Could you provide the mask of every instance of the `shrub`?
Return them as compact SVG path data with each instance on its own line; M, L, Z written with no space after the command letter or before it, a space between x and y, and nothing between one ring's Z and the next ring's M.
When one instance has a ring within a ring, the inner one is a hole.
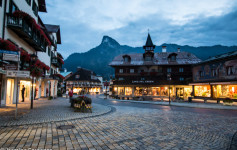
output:
M50 96L49 95L48 100L52 100L53 98L54 97Z
M229 98L225 98L223 101L223 103L233 103L233 100Z

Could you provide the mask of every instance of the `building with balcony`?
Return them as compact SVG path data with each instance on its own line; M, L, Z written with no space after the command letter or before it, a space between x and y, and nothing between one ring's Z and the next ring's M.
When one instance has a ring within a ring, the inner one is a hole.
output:
M91 93L95 93L99 94L101 92L102 82L101 82L93 71L78 67L77 71L68 78L65 80L66 84L66 88L69 90L73 90L73 94L74 93L82 95L81 94Z
M169 97L169 93L168 89L170 84L170 95L180 97L185 99L192 94L192 88L189 84L192 80L192 65L200 62L201 60L194 55L187 52L183 52L179 49L175 52L167 52L166 46L162 46L162 52L154 53L155 46L151 40L150 33L148 35L146 43L143 47L144 53L127 54L123 54L116 57L113 60L109 65L115 69L115 79L111 82L112 96L124 97L131 98L144 96L143 97L155 98L158 97Z
M204 98L217 99L230 98L236 101L237 101L237 51L233 51L225 54L215 56L208 59L199 63L194 65L193 70L193 83L189 84L194 86L194 96L198 98Z
M47 25L45 25L38 14L38 12L46 12L46 5L45 0L4 0L0 2L0 19L3 21L0 21L0 53L1 57L0 74L0 94L1 102L0 104L4 105L13 104L17 100L22 101L22 87L25 86L25 101L29 101L31 98L36 99L42 97L50 96L49 93L54 93L53 96L57 95L57 88L51 88L49 80L45 80L51 75L51 51L55 51L55 47L57 47L57 44L61 43L61 39L55 40L51 33L47 31ZM9 72L13 71L22 73L20 77L13 76L9 76ZM57 71L57 68L52 68ZM57 38L58 34L54 37Z

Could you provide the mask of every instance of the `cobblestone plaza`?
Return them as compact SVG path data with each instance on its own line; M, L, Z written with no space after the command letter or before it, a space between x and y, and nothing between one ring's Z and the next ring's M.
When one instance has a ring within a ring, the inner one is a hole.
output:
M1 119L0 136L0 148L21 148L25 149L29 148L36 149L98 149L162 149L228 149L233 134L237 131L237 120L236 111L216 110L211 112L207 109L202 109L162 106L153 106L145 104L135 104L119 102L108 102L105 100L93 98L94 107L93 108L93 113L89 115L76 112L70 111L68 100L62 99L47 101L35 102L35 109L32 114L36 117L29 117L30 115L26 114L19 118L18 125L10 119L11 124L6 124L7 120L3 123ZM74 125L73 129L58 129L62 125ZM37 116L41 120L47 119L41 123L36 121ZM64 115L72 113L73 118L69 118ZM39 104L43 102L48 104L46 105ZM50 114L52 114L52 119L49 119ZM58 119L59 115L62 118ZM30 125L30 120L32 120Z

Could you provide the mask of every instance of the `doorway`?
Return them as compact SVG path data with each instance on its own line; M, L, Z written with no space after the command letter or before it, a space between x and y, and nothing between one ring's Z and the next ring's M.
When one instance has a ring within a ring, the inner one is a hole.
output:
M20 82L19 97L19 101L22 101L22 92L21 92L24 84L25 90L25 95L24 93L25 101L29 101L30 99L30 92L31 88L30 90L31 85L31 81L21 80Z
M6 105L13 104L13 100L14 86L14 79L7 79L7 88L6 101Z
M182 87L180 88L176 88L176 96L182 98L184 98L184 88Z

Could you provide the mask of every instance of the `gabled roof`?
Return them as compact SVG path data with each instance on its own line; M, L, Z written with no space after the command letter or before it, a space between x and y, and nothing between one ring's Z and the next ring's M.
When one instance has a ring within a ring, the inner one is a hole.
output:
M57 35L57 43L60 44L61 44L61 39L60 26L58 25L45 24L45 26L48 32L51 33L56 33Z
M71 76L67 79L64 81L83 81L96 82L100 82L100 80L96 79L91 79L91 75L97 76L96 75L93 71L92 71L82 68L78 68L78 70ZM76 75L79 75L79 79L76 78Z
M201 60L194 55L194 54L186 52L168 52L162 53L154 53L154 57L153 57L152 61L144 61L143 54L143 53L126 54L129 55L131 57L131 61L128 63L129 62L124 62L123 58L123 54L116 57L113 60L109 65L112 66L134 66L153 65L184 65L195 64L201 62ZM177 54L176 59L176 61L169 61L168 56L171 54Z
M61 72L60 74L64 77L65 77L73 72Z
M148 35L146 43L143 47L154 47L155 49L155 46L152 41L149 33L148 34Z
M212 62L210 61L215 61L223 59L232 58L237 58L237 50L235 51L230 52L223 54L217 55L208 59L201 62L201 63Z
M46 5L45 0L38 0L39 10L41 12L47 12L46 7Z

